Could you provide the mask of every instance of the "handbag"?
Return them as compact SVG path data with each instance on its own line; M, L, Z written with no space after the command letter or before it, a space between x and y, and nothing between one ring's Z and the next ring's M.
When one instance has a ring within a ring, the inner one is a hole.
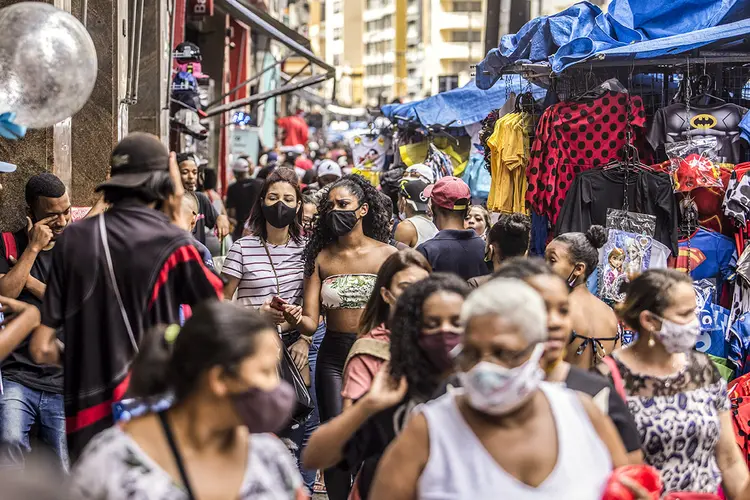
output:
M288 383L294 388L296 397L296 405L292 417L292 421L297 424L303 424L309 417L314 409L314 404L307 385L300 371L285 346L281 343L282 356L277 368L280 378ZM261 242L268 257L276 281L277 293L280 296L280 282L268 248L266 243L261 237ZM307 369L309 381L309 363L308 361Z

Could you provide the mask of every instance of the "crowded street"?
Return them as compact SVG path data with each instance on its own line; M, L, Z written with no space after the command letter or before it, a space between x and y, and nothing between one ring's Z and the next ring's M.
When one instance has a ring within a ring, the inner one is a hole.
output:
M0 500L750 500L750 174L750 24L750 0L80 0L0 2L0 190Z

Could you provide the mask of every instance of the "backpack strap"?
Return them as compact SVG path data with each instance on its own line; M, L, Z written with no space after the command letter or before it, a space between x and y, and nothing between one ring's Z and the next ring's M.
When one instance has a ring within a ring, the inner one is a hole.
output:
M622 399L627 402L627 396L621 374L614 359L609 356L604 356L601 360L608 369L614 385L615 389Z
M9 232L2 232L2 238L5 249L5 257L7 260L14 259L18 259L18 254L16 242L13 233Z
M350 360L357 355L370 355L384 361L390 361L390 343L386 341L369 338L361 338L356 340L349 352L344 367L344 373Z

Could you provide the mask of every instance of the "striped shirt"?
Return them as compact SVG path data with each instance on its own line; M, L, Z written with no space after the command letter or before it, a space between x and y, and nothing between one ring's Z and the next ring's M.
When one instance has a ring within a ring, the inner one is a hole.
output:
M303 252L306 242L295 243L291 238L286 245L267 244L274 268L271 265L267 254L259 237L252 235L237 240L230 249L223 264L222 273L240 280L237 292L237 299L242 305L258 308L266 301L277 295L291 304L298 305L302 303L303 291L303 277L304 267ZM277 284L274 267L277 275L280 293L277 289Z

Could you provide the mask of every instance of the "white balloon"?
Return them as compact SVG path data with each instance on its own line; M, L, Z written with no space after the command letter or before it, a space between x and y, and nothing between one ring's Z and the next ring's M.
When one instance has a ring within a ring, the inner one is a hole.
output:
M0 112L16 112L15 123L32 128L45 128L71 116L81 109L88 99L93 89L97 74L97 59L95 46L85 27L73 15L42 2L23 2L0 9Z

